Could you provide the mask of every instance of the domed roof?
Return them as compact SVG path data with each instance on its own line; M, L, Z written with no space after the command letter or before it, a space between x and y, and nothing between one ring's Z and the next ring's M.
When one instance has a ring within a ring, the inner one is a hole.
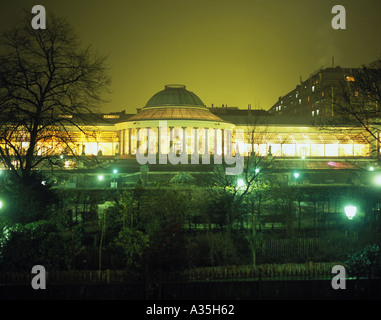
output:
M208 109L197 95L192 92L188 91L184 85L166 85L164 90L161 91L152 96L145 106L135 115L129 118L128 121L147 120L192 120L226 122L217 116Z
M201 99L194 93L187 90L185 85L166 85L164 90L157 93L150 98L145 107L146 108L153 107L174 106L179 107L184 106L188 106L205 107L205 106Z

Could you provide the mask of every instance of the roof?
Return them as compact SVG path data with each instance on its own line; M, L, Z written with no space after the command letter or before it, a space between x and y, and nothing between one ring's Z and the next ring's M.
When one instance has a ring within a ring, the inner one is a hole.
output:
M220 118L209 111L201 108L173 107L164 107L162 108L151 108L147 109L143 108L142 111L128 119L129 121L144 120L166 120L170 119L189 120L204 120L211 121L226 122Z
M135 115L129 118L128 121L147 120L197 120L208 121L227 122L211 112L197 95L192 92L188 91L184 85L166 85L164 90L161 91L152 96L144 107Z
M149 107L168 106L198 106L205 107L205 106L201 99L194 93L187 90L185 85L166 85L164 90L161 91L152 96L148 101L145 108Z

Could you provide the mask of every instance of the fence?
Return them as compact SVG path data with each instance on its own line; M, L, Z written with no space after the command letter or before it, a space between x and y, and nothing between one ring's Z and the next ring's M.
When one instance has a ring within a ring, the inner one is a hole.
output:
M67 285L74 284L100 284L121 283L137 281L141 280L140 275L134 273L128 270L112 270L108 269L106 270L80 270L66 271L46 272L46 282L49 284L63 284ZM5 272L0 274L0 285L30 285L32 278L36 275L26 272Z
M238 266L216 267L212 267L198 268L188 271L188 276L189 280L216 280L221 279L225 280L234 279L250 279L263 277L270 278L277 277L275 278L290 277L319 277L332 276L332 267L340 263L328 262L320 262L318 263L308 262L303 264L290 263L282 264L264 264L256 266Z
M332 276L332 267L340 263L326 262L321 262L317 263L310 262L302 264L291 263L283 264L266 264L255 266L223 266L198 268L187 270L181 274L182 281L216 280L251 279L262 277L270 278L273 277L309 277ZM128 270L108 270L79 270L68 271L46 272L46 282L50 284L63 284L67 285L74 284L106 284L121 283L140 282L144 279L141 274L134 273ZM35 274L27 273L17 273L0 273L0 285L30 285L32 279ZM163 281L173 281L180 274L164 274L159 278Z
M321 248L327 248L332 244L328 241L316 238L298 238L296 239L272 239L262 240L257 254L272 256L289 255L296 255L294 254L303 255L311 255Z

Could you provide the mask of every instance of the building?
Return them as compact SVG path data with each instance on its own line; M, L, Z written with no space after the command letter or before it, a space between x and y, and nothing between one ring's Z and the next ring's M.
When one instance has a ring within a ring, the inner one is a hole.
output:
M339 98L338 94L343 86L349 84L355 80L355 75L356 69L352 68L342 68L338 66L321 69L310 76L307 80L303 81L301 80L295 89L283 96L279 97L278 101L270 108L269 112L273 115L313 117L334 117L337 113L335 99Z
M327 85L338 78L350 81L345 77L350 77L349 69L328 68L314 75L295 89L268 112L263 110L241 109L229 107L206 107L200 98L183 85L166 85L164 89L153 95L144 107L138 109L136 114L127 114L123 112L104 114L89 114L76 119L78 115L60 114L59 117L69 119L78 125L66 127L71 139L68 147L63 146L52 140L39 142L38 150L48 149L53 150L56 155L64 157L66 169L78 168L79 156L88 157L102 157L102 159L135 159L140 146L143 154L166 155L185 155L222 156L239 153L248 156L254 151L258 156L270 156L282 159L315 159L327 163L327 159L334 160L359 159L375 161L376 144L362 127L353 125L344 124L340 127L330 128L322 128L312 124L310 115L303 116L305 110L316 115L325 114L329 112L329 103L324 98ZM298 117L292 116L288 113L300 115ZM28 142L20 141L21 145Z
M90 138L82 136L78 141L83 147L85 154L97 155L100 151L105 156L113 156L118 153L118 157L135 156L141 142L148 141L147 149L154 153L169 154L171 147L174 153L183 152L184 144L188 155L195 150L195 140L198 144L197 151L201 154L206 153L210 154L221 153L222 147L225 154L228 150L228 133L232 134L232 143L233 153L239 150L247 156L254 150L259 156L267 156L270 151L273 156L286 157L370 157L374 148L367 133L361 127L346 125L332 129L313 126L310 117L291 117L284 114L275 116L263 110L252 110L249 105L247 110L226 107L216 108L207 108L198 96L181 85L166 85L165 89L152 96L144 107L138 110L137 114L131 115L120 113L102 115L109 125L97 124L97 134L91 134ZM324 76L318 76L319 81L313 80L315 84L317 93L322 90L319 86L320 80ZM238 140L237 131L243 131L243 138ZM208 139L205 152L205 140Z

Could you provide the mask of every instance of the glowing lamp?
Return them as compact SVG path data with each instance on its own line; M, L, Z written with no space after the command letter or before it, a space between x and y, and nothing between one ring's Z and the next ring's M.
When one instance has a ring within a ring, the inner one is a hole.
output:
M237 185L239 188L245 186L245 184L243 180L242 179L238 179L237 181Z
M343 208L345 209L345 213L349 220L352 220L356 214L357 212L357 207L355 206L350 205Z
M379 186L381 186L381 175L377 175L374 179L374 183Z

